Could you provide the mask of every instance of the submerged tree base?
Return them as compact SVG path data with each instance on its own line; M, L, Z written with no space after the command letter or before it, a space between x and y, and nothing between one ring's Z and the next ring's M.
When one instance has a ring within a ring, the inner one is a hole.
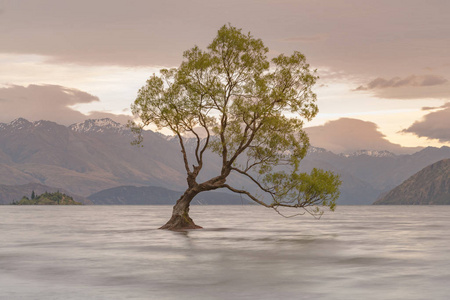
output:
M203 227L196 225L191 218L187 215L182 216L178 215L174 215L166 224L159 228L159 229L163 229L175 231L180 231L194 229L202 229Z

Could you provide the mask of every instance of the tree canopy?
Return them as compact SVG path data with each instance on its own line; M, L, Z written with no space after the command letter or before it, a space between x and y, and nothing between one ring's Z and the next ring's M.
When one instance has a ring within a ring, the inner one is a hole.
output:
M134 115L139 117L140 123L134 123L133 130L139 134L136 143L142 142L141 129L153 123L159 129L165 128L171 130L178 139L187 176L187 190L175 205L172 218L163 228L173 229L182 228L197 228L188 214L190 201L200 192L222 188L245 195L258 204L277 210L281 207L302 208L313 214L321 214L324 208L334 209L339 193L340 177L328 171L314 169L309 173L300 172L299 166L308 151L309 141L303 129L304 121L309 121L318 113L316 94L311 90L318 77L306 62L305 56L297 51L289 56L282 54L269 60L267 56L268 49L261 40L230 25L224 25L205 51L196 46L184 52L183 61L178 68L162 69L158 75L153 74L139 91L132 108ZM199 183L198 176L205 164L205 151L211 151L221 157L221 169L216 176ZM231 174L247 178L257 186L261 193L252 193L247 190L229 185L226 178ZM193 136L196 142L194 153L190 156L186 148L186 134ZM264 194L270 196L270 201L265 201L257 194Z

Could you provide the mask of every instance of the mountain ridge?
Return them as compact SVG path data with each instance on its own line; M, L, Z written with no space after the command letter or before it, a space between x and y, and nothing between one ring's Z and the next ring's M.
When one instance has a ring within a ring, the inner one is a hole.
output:
M443 159L424 168L407 179L402 183L374 202L375 205L419 205L442 204L450 204L450 159Z
M145 186L158 186L173 190L184 190L186 186L185 172L178 142L167 136L148 130L144 131L144 140L142 148L131 146L130 142L135 138L128 127L108 119L90 120L66 126L48 121L40 121L30 122L22 118L8 124L0 123L0 182L9 185L17 185L35 182L45 185L61 187L71 193L86 197L102 190L124 185ZM398 155L385 151L361 150L352 155L339 155L325 149L311 146L307 155L300 165L301 171L308 172L315 167L333 171L342 175L343 183L338 204L372 204L381 194L390 190L424 167L439 160L450 157L450 148L445 146L438 148L425 148L413 154ZM208 151L205 154L207 163L202 171L200 180L216 175L220 170L220 158ZM256 190L250 181L238 176L231 176L228 181L231 185Z
M127 126L121 124L116 122L109 118L104 118L100 119L88 119L83 122L75 123L67 127L71 130L78 132L93 133L91 132L100 133L106 131L110 131L118 133L124 133L126 132L131 133Z

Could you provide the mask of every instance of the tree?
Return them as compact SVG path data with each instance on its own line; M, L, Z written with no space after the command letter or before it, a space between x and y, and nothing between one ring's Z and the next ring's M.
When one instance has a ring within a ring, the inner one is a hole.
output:
M161 228L174 230L199 228L189 216L189 206L194 197L201 192L224 188L236 193L245 195L258 204L277 210L281 207L302 208L314 215L322 215L324 207L334 210L336 200L339 195L339 176L327 171L314 169L309 173L299 172L299 164L307 152L309 141L302 127L305 120L310 120L317 114L316 97L311 88L318 78L307 63L303 54L295 52L290 56L280 55L269 61L267 57L268 48L260 40L230 25L224 25L205 51L196 46L184 52L184 60L178 68L160 70L160 76L153 74L139 91L132 108L133 114L141 119L139 123L132 123L132 129L138 134L135 144L142 142L142 129L151 124L156 125L158 129L170 129L178 139L187 176L187 189L174 205L171 219ZM221 157L221 169L216 176L199 183L197 178L205 164L205 153L208 149ZM270 202L247 190L231 186L227 182L227 177L231 174L244 177L254 183L261 193L270 197ZM186 148L186 133L195 138L195 149L191 157ZM199 134L201 128L205 136Z

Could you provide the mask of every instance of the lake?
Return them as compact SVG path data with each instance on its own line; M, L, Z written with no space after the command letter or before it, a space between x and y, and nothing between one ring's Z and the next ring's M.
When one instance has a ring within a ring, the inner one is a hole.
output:
M191 206L191 218L206 229L184 232L172 232L155 229L169 219L172 208L168 206L0 206L0 299L328 299L448 299L450 292L450 206L338 206L334 213L328 211L319 221L307 215L284 219L272 210L257 206Z

